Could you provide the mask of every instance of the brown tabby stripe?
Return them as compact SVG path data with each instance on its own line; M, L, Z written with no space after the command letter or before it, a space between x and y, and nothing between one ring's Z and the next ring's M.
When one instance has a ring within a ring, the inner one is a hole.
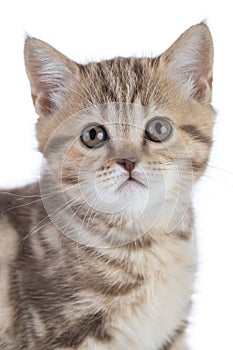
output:
M25 236L30 230L31 224L31 218L28 214L29 210L34 206L39 206L40 198L37 194L38 194L38 190L37 186L33 185L29 185L24 188L24 193L18 190L0 192L0 217L6 215L8 216L11 223L21 236Z
M130 282L126 280L119 283L109 282L105 281L102 277L102 280L98 283L93 284L93 282L90 283L90 288L91 288L97 292L101 293L106 296L117 296L121 295L122 296L127 294L133 290L141 286L142 284L142 280L141 282L137 281ZM88 287L88 283L89 281L87 279L86 284L87 289Z
M124 277L122 277L120 281L115 281L111 279L104 277L103 268L103 261L105 264L106 270L110 268L108 265L108 261L104 261L99 257L93 260L93 265L90 265L88 272L83 276L79 277L83 280L77 281L77 285L80 285L81 289L93 290L106 296L112 296L125 295L134 290L138 288L142 285L144 281L142 277L137 275L135 276L131 273L127 271L127 265L121 264L120 268L125 272ZM96 265L98 268L98 262L102 267L100 271L96 270ZM117 269L113 265L112 268Z
M189 124L185 125L180 126L180 128L195 140L203 143L210 144L212 143L212 141L210 137L202 133L196 126Z
M142 275L136 274L129 270L129 266L120 260L111 258L111 254L109 257L107 254L99 254L98 250L92 247L82 247L83 250L85 255L85 259L89 260L93 259L95 263L98 263L106 265L106 268L112 267L113 268L121 269L128 277L128 278L131 277L134 282L130 282L128 279L125 284L121 283L121 287L116 285L111 287L114 288L113 294L125 294L131 289L138 287L142 284L144 279ZM102 287L104 281L101 278L101 285Z
M172 340L168 342L159 349L162 350L172 350L173 347L176 341L178 341L179 337L183 335L188 325L188 323L187 321L183 321L181 326L176 330L174 336L173 334Z
M111 257L106 254L99 254L99 253L98 249L90 246L81 246L80 244L80 247L84 252L86 256L84 257L87 259L93 259L100 262L113 267L118 268L122 268L123 266L122 262L116 259L112 259Z
M77 175L70 175L68 176L62 176L62 180L64 184L69 185L73 185L78 183L78 180Z
M192 167L194 172L203 172L205 169L207 165L208 159L203 160L199 162L193 159L191 159Z
M136 240L127 244L127 248L131 250L147 249L151 247L153 243L153 239L145 235Z
M176 232L172 233L176 238L186 241L189 241L191 234L191 232L175 231Z
M50 152L55 154L59 151L58 150L60 151L62 146L63 146L68 142L72 140L72 137L70 136L58 136L54 138L52 138L50 139L48 145L47 143L45 152L47 153Z
M117 57L116 58L96 63L90 63L84 66L80 67L80 71L87 85L87 90L91 89L92 95L88 94L85 98L90 100L93 103L121 102L133 103L139 96L142 106L146 104L148 97L148 82L149 78L147 68L154 69L157 61L148 59L145 63L145 59ZM93 81L99 81L98 88L93 90ZM153 86L151 91L154 91Z
M87 336L91 336L97 339L105 342L109 342L111 340L111 336L106 332L105 320L105 316L102 311L93 315L88 315L84 317L72 328L66 331L57 338L53 339L53 345L63 347L78 347L84 340Z

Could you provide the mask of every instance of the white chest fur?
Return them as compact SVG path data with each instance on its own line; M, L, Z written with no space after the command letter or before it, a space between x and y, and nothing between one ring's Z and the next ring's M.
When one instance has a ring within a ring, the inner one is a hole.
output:
M145 258L138 254L135 268L148 269L148 273L147 280L141 288L126 296L119 297L117 300L112 300L112 307L115 311L112 320L111 335L112 333L114 341L110 344L99 344L89 338L82 349L93 350L159 350L163 344L171 338L175 332L187 318L193 285L195 262L195 246L192 241L180 241L176 239L171 239L164 245L159 245Z
M175 331L186 318L193 285L193 275L195 263L195 248L192 242L187 242L170 239L165 245L161 244L155 247L153 251L147 257L146 265L149 270L148 279L142 289L127 298L121 299L121 312L116 320L116 335L118 343L116 349L155 350L159 349L163 343L171 337Z

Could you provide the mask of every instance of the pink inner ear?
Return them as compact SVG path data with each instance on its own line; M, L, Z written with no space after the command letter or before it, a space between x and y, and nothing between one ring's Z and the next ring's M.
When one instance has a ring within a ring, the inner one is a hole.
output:
M49 115L50 114L56 110L56 106L54 100L53 102L52 93L52 86L50 86L51 91L49 91L49 89L46 83L42 83L38 78L38 81L35 81L35 85L37 82L37 86L35 88L35 92L32 92L31 94L34 105L36 108L39 107L39 111L45 116Z
M49 71L44 73L39 71L32 71L31 75L32 99L37 112L46 116L54 112L62 106L65 101L65 96L69 91L69 89L72 89L73 79L72 72L68 71L67 67L61 67L60 71Z
M38 102L40 106L40 109L44 116L51 114L56 108L55 103L48 97L50 96L44 97L46 96L41 96L40 98L39 96Z
M164 61L172 78L191 96L200 102L207 103L211 101L212 75L213 51L213 45L211 35L208 29L205 25L201 24L192 27L182 34L176 41L162 56L164 56Z
M209 100L211 94L212 84L213 79L212 76L208 79L204 78L199 79L195 86L195 91L194 89L193 97L200 102L207 100Z
M75 81L74 76L77 69L75 63L47 44L37 39L30 38L25 41L25 63L28 76L30 81L33 101L36 111L40 115L46 115L53 113L60 108L64 108L64 104L66 103L66 97L73 88Z

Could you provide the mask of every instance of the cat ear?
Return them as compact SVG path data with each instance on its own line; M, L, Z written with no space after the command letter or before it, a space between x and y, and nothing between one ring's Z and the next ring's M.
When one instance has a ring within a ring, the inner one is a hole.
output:
M181 35L170 48L161 55L160 60L163 66L167 71L170 77L178 83L184 91L201 103L209 103L211 99L212 81L213 57L213 44L210 32L207 26L203 22L190 28Z
M26 71L30 82L33 101L35 106L36 111L39 115L46 116L64 107L68 95L71 90L74 89L75 81L75 72L77 72L76 64L58 51L43 41L34 38L26 37L24 52Z

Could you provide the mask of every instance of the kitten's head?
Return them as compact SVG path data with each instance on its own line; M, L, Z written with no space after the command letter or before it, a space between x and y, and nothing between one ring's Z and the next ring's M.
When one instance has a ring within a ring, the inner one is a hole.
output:
M27 38L25 45L25 60L35 108L40 117L37 126L37 133L40 151L44 153L46 163L41 183L41 187L45 206L51 218L62 231L81 240L86 244L94 244L93 239L100 244L123 244L136 239L155 226L170 233L177 229L181 230L181 224L189 209L192 185L203 173L207 165L212 139L212 132L214 120L214 111L210 104L211 98L213 50L211 35L205 23L190 28L164 53L156 58L115 58L111 60L90 63L86 65L77 64L44 42L33 38ZM79 232L77 233L77 220L79 220Z

